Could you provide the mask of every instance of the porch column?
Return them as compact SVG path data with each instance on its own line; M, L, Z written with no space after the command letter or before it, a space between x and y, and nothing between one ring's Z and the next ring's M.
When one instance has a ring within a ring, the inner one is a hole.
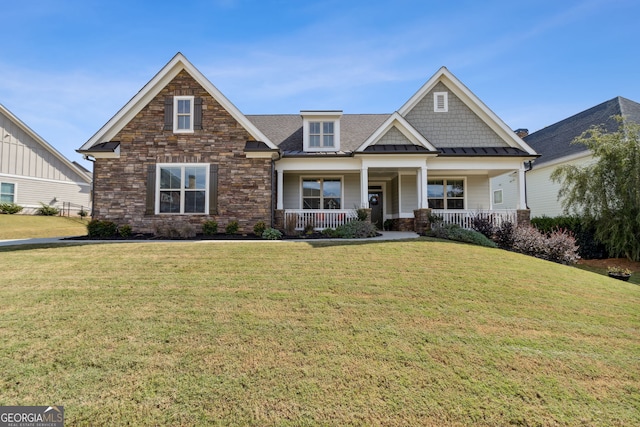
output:
M283 171L281 170L277 170L277 204L276 209L278 210L282 210L283 208Z
M361 208L369 208L368 193L368 167L362 167L361 172Z
M525 172L525 168L524 163L521 163L518 172L519 196L518 209L527 209L526 200L526 193Z
M418 205L419 209L424 209L428 208L427 187L427 166L422 166L417 172L417 181L418 201Z

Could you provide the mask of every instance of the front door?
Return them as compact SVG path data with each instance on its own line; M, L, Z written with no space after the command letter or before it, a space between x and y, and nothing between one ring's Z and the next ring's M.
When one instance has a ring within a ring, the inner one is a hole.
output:
M383 229L383 192L380 190L369 189L369 193L368 197L369 201L369 207L371 210L371 222L379 229Z

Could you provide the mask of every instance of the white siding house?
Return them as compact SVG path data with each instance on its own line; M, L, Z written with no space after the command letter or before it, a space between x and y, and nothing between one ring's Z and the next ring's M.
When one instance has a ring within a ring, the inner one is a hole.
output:
M21 213L33 213L43 204L68 210L75 215L80 209L90 212L91 177L90 172L66 158L1 104L0 105L0 203L16 203L24 208Z

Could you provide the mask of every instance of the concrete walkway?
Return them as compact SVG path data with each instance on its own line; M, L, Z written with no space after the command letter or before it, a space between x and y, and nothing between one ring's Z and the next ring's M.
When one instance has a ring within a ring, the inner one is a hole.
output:
M60 244L84 244L107 243L125 243L184 242L189 240L65 240L65 237L55 237L53 238L41 238L19 239L0 240L0 247L10 246L27 245ZM321 239L317 240L295 239L291 239L283 240L288 242L297 241L309 242L334 241L359 241L364 242L373 240L378 241L393 240L410 239L420 237L416 232L383 231L380 236L366 239ZM230 242L275 242L272 240L197 240L192 242L203 243Z

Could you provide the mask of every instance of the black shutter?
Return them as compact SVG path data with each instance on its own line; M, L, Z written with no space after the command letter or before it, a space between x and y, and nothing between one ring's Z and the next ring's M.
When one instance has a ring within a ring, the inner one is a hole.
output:
M194 130L201 130L202 128L202 98L198 97L197 96L194 100Z
M173 97L165 97L164 106L164 130L173 130Z
M155 164L147 166L146 198L145 215L155 215L155 201L156 169L156 165Z
M218 165L210 165L209 188L209 215L217 215L218 191Z

